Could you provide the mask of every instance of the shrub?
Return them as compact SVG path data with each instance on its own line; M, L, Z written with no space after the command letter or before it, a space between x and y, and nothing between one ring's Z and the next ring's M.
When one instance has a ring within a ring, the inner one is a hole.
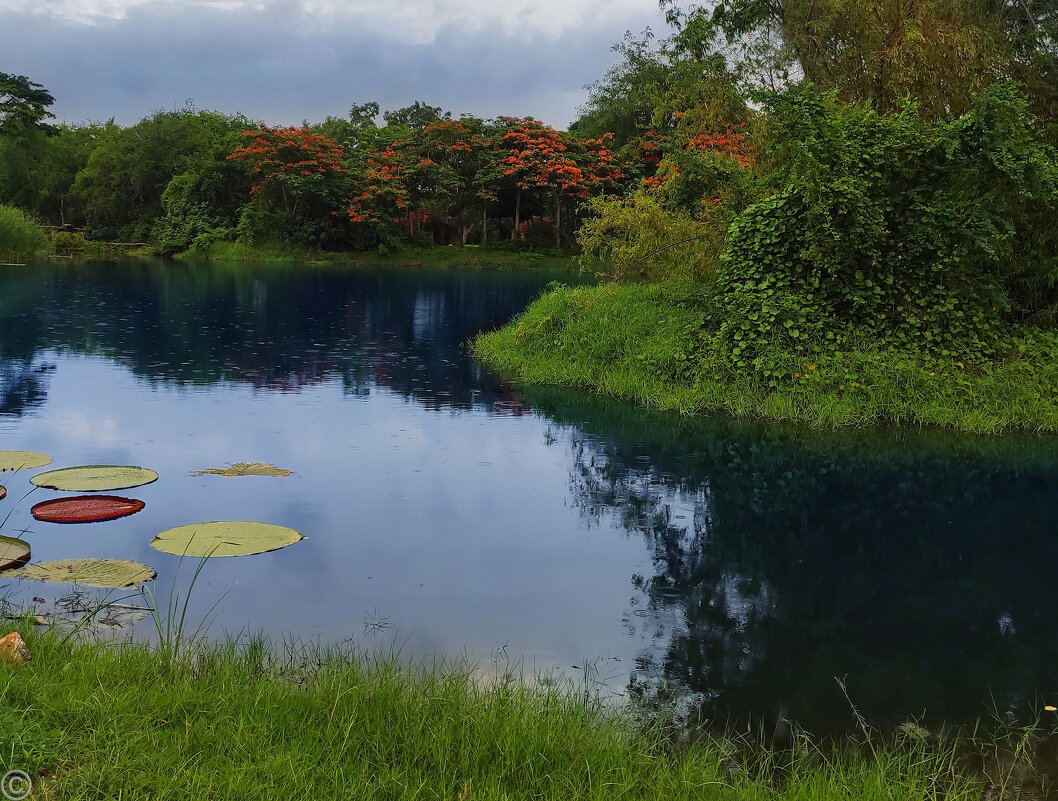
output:
M666 210L657 198L646 192L637 192L627 198L598 197L588 202L588 206L595 215L584 223L577 237L584 253L583 262L597 266L600 275L613 278L710 282L713 277L717 254L723 241L723 231L695 220L686 212Z
M49 246L49 239L47 235L35 221L18 209L0 204L0 261L10 262L27 260L48 250Z
M1052 307L1058 302L1058 260L1044 242L1058 217L1058 160L1054 150L1034 141L1025 103L1010 86L994 86L965 117L948 124L924 120L911 102L895 115L880 115L866 106L842 107L810 86L769 99L774 138L770 155L776 165L773 195L748 207L730 226L718 276L718 320L722 345L733 364L776 379L781 369L770 354L780 351L806 355L851 336L882 339L894 347L937 357L990 355L1014 322Z

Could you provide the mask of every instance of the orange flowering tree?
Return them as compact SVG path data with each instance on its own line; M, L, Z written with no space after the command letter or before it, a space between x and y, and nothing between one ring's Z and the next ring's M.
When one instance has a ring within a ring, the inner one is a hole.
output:
M250 191L253 202L247 209L256 208L260 221L277 227L291 239L307 244L322 245L337 238L333 221L326 219L336 215L346 191L346 178L348 171L342 164L342 148L327 137L313 133L306 127L271 127L260 124L257 128L242 132L243 142L226 158L247 164L252 170L254 183Z
M754 166L757 160L756 152L745 132L745 122L732 129L716 130L694 133L678 132L667 138L654 174L643 178L642 186L658 192L666 204L696 214L727 199L740 207L751 190Z
M444 172L441 166L421 149L422 131L412 131L384 145L382 149L365 157L363 172L355 181L356 187L348 207L349 220L358 226L361 236L385 248L400 243L400 226L406 226L408 236L414 234L421 217L420 208L427 199L436 194L438 185L444 182Z
M434 198L437 204L445 207L451 216L460 223L462 238L464 244L479 212L482 229L481 244L487 244L489 207L498 201L504 178L501 154L497 147L497 127L475 117L465 115L456 120L448 119L438 120L425 128L420 143L422 153L436 164Z
M503 175L513 180L517 190L515 210L515 231L519 230L522 194L524 190L535 190L553 195L555 212L554 223L556 247L560 245L562 197L588 198L593 190L613 184L620 174L613 155L607 147L608 135L598 139L581 140L569 134L560 132L532 118L521 119L505 117L499 119L504 131L498 140L505 153L501 159Z

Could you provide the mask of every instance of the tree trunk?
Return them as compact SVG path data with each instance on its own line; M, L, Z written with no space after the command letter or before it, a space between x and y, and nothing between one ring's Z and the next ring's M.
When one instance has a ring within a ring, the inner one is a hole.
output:
M559 189L556 188L555 192L556 204L555 231L555 244L556 248L561 247L560 239L561 223L561 197Z
M482 217L482 230L481 245L487 245L487 206L483 204Z
M512 232L511 239L513 240L520 234L519 230L520 220L520 203L522 190L520 187L516 196L516 204L514 222L514 228Z

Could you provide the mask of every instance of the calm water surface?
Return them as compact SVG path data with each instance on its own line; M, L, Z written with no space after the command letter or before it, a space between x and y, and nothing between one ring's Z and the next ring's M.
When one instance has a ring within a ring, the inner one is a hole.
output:
M58 466L137 463L160 471L159 482L121 493L147 501L142 513L110 523L75 526L40 524L28 515L31 504L60 494L30 488L28 473L6 474L5 533L28 528L35 561L91 556L133 559L157 568L156 594L185 593L194 566L149 548L151 536L171 526L216 519L255 519L294 527L310 538L276 553L210 561L191 599L189 617L196 625L216 603L211 635L265 632L273 637L401 648L409 658L460 657L482 666L583 674L615 691L652 696L662 684L688 696L709 719L746 721L788 716L819 732L849 726L852 717L835 679L844 678L852 700L873 721L970 721L993 710L1023 717L1058 698L1058 450L1053 439L1026 437L986 439L897 430L840 434L659 414L558 390L516 391L468 357L466 341L516 315L556 275L426 270L173 264L98 264L0 268L0 449L45 450ZM267 461L295 472L290 478L191 476L192 471L238 461ZM56 598L70 587L6 580L0 591L17 602Z

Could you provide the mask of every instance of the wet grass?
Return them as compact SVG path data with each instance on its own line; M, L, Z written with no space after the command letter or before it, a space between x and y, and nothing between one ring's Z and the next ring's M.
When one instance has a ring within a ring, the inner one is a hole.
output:
M36 798L167 798L550 799L978 799L986 785L960 771L956 749L913 738L895 740L885 748L818 748L798 736L792 749L776 752L728 737L678 737L659 719L609 711L578 688L547 681L525 682L511 676L483 687L468 668L441 664L408 666L396 658L371 657L348 651L289 646L276 651L260 640L237 645L194 645L175 660L142 644L77 642L21 627L33 660L23 665L0 664L0 770L23 769L33 778Z
M180 260L273 263L286 263L418 266L440 266L511 270L531 268L559 269L573 271L579 269L575 255L558 251L519 251L475 246L457 247L410 247L396 250L384 256L372 251L331 252L265 244L251 245L234 242L218 242L206 248L194 248L176 256Z
M711 355L703 294L692 289L659 285L624 285L604 287L558 288L545 295L506 328L480 337L474 347L477 354L500 374L523 383L567 386L631 400L656 408L686 412L725 412L736 416L791 421L819 427L863 426L881 423L935 426L979 433L996 433L1014 430L1058 432L1058 337L1048 332L1026 331L1011 347L986 364L919 360L870 341L841 351L822 351L810 360L788 354L774 354L786 374L773 388Z

